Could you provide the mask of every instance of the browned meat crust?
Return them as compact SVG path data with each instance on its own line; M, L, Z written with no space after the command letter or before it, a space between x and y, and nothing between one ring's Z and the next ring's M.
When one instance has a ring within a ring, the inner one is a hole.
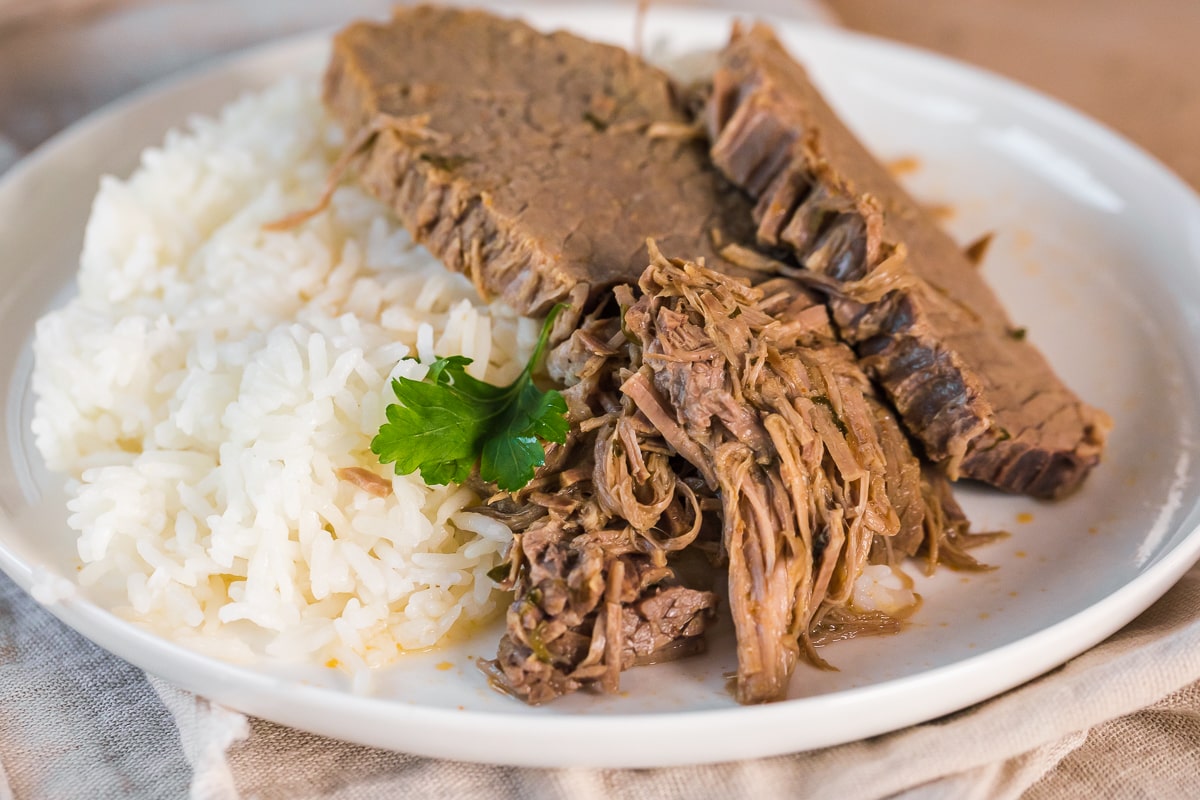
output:
M1073 491L1099 461L1110 419L1068 390L1033 345L1016 336L1003 308L964 254L893 180L843 125L768 28L758 24L749 30L737 30L721 57L706 115L714 162L727 176L759 201L754 212L760 244L788 249L827 291L839 330L855 347L865 367L879 381L908 428L953 480L960 475L1038 497L1058 497Z

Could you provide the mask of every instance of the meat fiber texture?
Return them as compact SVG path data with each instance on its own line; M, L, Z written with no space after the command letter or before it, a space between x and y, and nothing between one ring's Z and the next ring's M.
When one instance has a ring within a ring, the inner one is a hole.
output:
M843 125L767 26L757 25L748 30L736 29L720 60L706 114L715 165L758 201L754 214L759 244L787 250L824 285L839 329L898 410L908 430L923 444L925 453L952 477L975 478L1009 491L1052 499L1074 491L1100 459L1110 419L1081 400L1059 379L1037 349L1016 332L1002 306L968 258Z
M515 597L496 660L484 665L495 685L535 704L590 684L615 692L621 669L696 651L711 613L713 594L677 583L676 556L718 550L727 557L729 606L738 642L736 698L745 704L783 698L799 660L825 665L815 646L844 637L896 632L900 623L882 610L855 608L852 601L867 564L892 565L924 546L929 560L979 567L961 548L970 545L961 511L938 480L927 482L892 413L878 401L850 349L836 339L825 305L795 281L780 277L753 287L688 261L667 259L651 246L653 260L635 288L621 285L614 290L619 317L592 314L548 359L550 371L570 385L565 392L575 432L565 451L541 472L522 501L545 510L528 528L506 519L518 534L512 555Z
M888 418L869 399L870 387L845 347L834 340L825 309L785 281L771 287L769 296L690 263L658 257L639 282L644 295L624 313L625 328L641 343L644 365L621 389L708 481L720 499L723 549L728 558L729 602L737 639L738 664L736 698L746 704L782 698L803 648L812 661L823 664L810 639L831 612L844 611L876 540L895 537L903 524L888 492L888 472L879 430ZM903 494L919 505L920 491ZM912 533L904 538L919 540L920 522Z
M740 272L718 256L711 237L753 238L749 205L711 166L702 140L686 134L689 121L683 98L666 74L619 48L589 42L566 33L543 34L520 22L471 11L419 7L399 10L389 24L356 23L337 35L325 81L325 102L351 137L366 141L360 177L370 191L391 206L410 232L450 268L468 274L485 298L499 297L523 314L539 314L568 297L578 302L615 283L635 282L648 261L645 243L652 236L662 248Z

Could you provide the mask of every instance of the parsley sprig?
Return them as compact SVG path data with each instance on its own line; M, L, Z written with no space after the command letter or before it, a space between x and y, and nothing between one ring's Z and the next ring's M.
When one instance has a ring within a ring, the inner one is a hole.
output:
M568 429L566 402L558 391L540 391L531 378L548 341L555 318L562 308L561 303L550 310L530 359L520 375L509 386L496 386L469 376L464 369L473 361L461 355L435 359L422 381L402 377L393 380L392 387L398 402L386 408L387 421L372 441L371 449L383 464L394 463L396 474L409 474L418 470L427 484L464 483L478 463L480 477L506 491L517 491L533 479L536 468L546 463L543 442L565 443Z

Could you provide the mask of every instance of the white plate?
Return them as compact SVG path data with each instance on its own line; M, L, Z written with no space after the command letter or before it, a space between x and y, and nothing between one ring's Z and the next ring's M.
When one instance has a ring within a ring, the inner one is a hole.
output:
M985 267L989 280L1067 382L1117 421L1106 460L1076 497L1052 505L971 488L958 491L978 529L1010 528L1015 536L982 554L1000 569L971 577L947 571L918 582L925 604L902 636L837 644L824 653L841 671L826 674L801 665L785 703L738 708L725 690L723 674L735 667L727 630L702 658L627 672L620 696L577 695L535 710L489 691L472 658L494 653L494 629L441 651L413 656L379 677L370 695L355 696L326 671L234 666L202 657L122 622L79 592L51 605L50 611L106 649L176 684L251 714L343 739L431 756L528 765L647 766L756 757L841 743L927 720L995 695L1067 660L1113 632L1163 594L1200 554L1194 421L1199 415L1200 204L1188 189L1138 149L1072 111L988 74L906 48L836 31L780 23L779 30L854 128L885 159L916 156L921 168L907 179L919 196L954 209L948 225L964 240L989 230L999 232ZM121 103L66 132L11 172L0 186L0 370L7 397L0 447L0 567L25 588L75 573L76 559L56 478L45 474L28 433L30 340L35 319L69 293L91 197L102 173L128 174L141 150L195 112L211 112L244 90L262 87L298 70L318 74L327 50L323 40L311 38L260 49ZM655 9L646 32L656 52L677 53L720 46L728 32L727 16ZM628 12L574 7L532 12L535 23L627 44L633 27Z

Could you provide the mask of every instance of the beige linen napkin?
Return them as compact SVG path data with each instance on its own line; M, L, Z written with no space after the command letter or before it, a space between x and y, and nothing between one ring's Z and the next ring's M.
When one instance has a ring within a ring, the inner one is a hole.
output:
M1200 584L1200 568L1194 568L1162 599L1116 635L1057 670L1000 697L942 719L883 736L810 753L717 765L653 770L519 769L428 759L349 744L246 717L169 686L108 655L57 622L5 578L0 577L0 765L16 798L126 797L279 798L487 797L491 800L528 797L621 798L835 797L840 798L993 798L1124 797L1139 792L1159 799L1200 797Z
M445 787L447 796L646 798L669 796L695 798L761 797L862 798L902 796L932 800L940 798L1017 798L1028 789L1030 798L1119 796L1139 786L1160 798L1200 796L1200 686L1193 683L1200 674L1200 568L1195 568L1154 606L1113 637L1055 671L998 698L951 716L891 734L811 753L718 765L652 770L529 770L443 762L349 746L261 721L252 722L252 738L229 749L228 766L246 796L298 798L404 796L425 786ZM346 775L361 776L346 785Z
M678 797L996 798L1121 797L1137 794L1162 798L1200 798L1200 639L1200 568L1195 568L1159 602L1118 634L1059 669L989 702L904 731L813 753L690 768L650 770L517 769L427 759L343 743L244 716L174 688L99 649L61 624L0 574L0 799L157 797L234 798L538 797L621 798ZM0 168L80 115L164 73L262 39L386 11L387 0L355 0L338 4L294 0L149 2L145 0L65 0L40 7L27 0L0 0ZM760 10L819 15L821 10L809 0L778 0L757 5Z

